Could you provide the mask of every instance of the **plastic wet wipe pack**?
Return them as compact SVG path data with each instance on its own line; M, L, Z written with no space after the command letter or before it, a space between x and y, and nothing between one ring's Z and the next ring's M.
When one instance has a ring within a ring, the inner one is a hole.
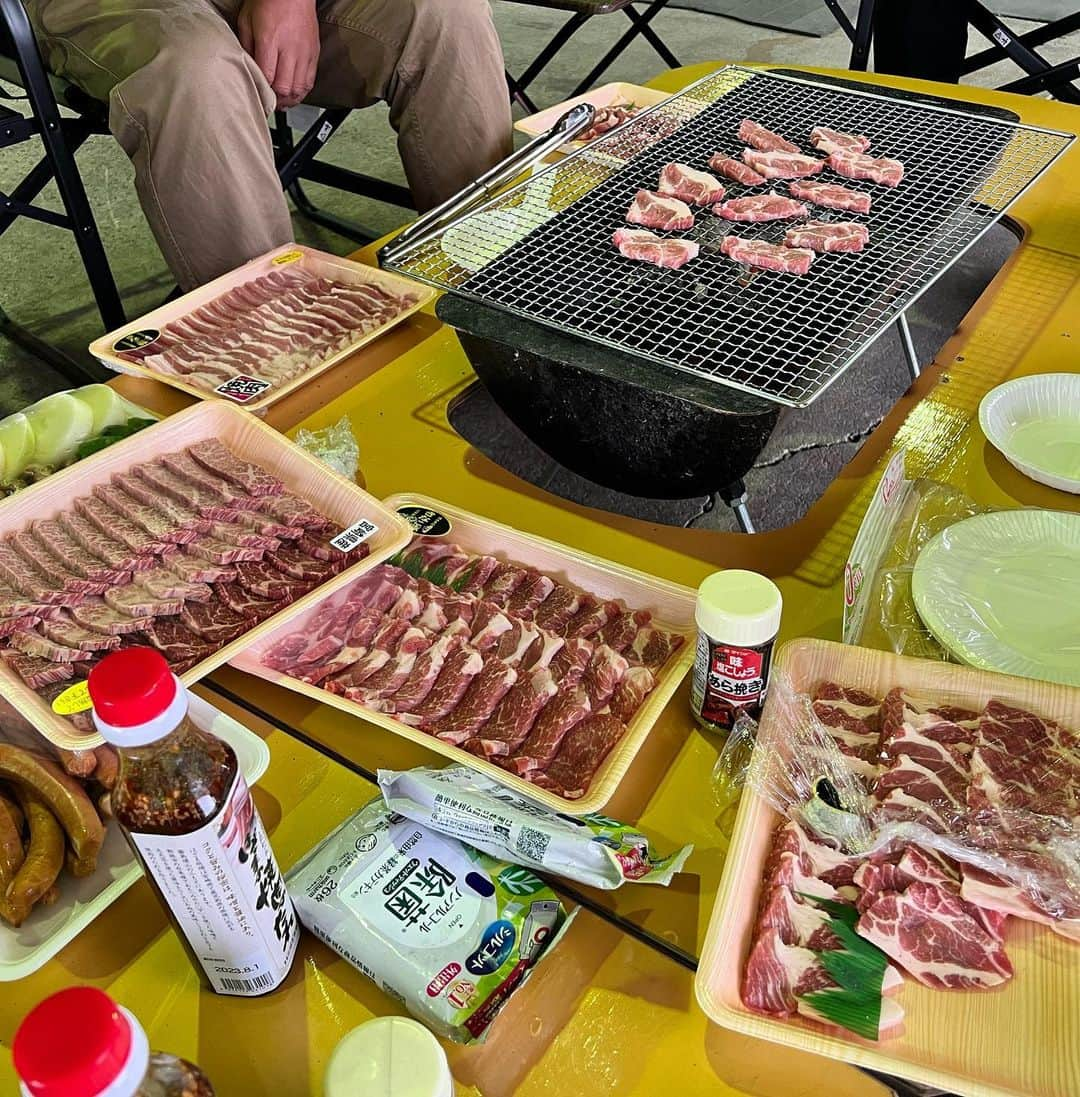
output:
M613 889L628 881L666 885L681 868L694 848L688 845L667 857L656 853L647 837L635 828L595 813L573 818L556 812L509 790L488 777L461 765L438 769L422 767L406 772L380 771L377 778L388 808L449 836L465 841L490 855L605 890Z
M463 1044L481 1038L501 1008L569 921L558 896L530 871L498 859L390 811L376 799L344 821L287 875L287 887L303 924L437 1034Z

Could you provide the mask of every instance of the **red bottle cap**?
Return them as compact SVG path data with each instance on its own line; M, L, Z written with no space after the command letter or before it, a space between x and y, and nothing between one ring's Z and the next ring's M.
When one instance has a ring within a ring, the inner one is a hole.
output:
M15 1068L22 1083L36 1097L90 1097L101 1092L114 1082L121 1073L131 1053L132 1041L131 1025L109 996L94 987L73 987L59 992L44 1000L29 1013L16 1032L12 1048Z
M177 685L168 664L160 652L148 647L134 647L109 654L91 669L88 679L88 688L96 716L108 725L119 728L133 727L148 723L164 714L176 697Z

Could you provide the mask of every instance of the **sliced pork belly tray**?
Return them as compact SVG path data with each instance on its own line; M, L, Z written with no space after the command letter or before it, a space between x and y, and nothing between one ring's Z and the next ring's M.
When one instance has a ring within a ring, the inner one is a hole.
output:
M608 801L691 662L694 592L421 496L399 495L384 501L388 508L410 514L420 530L431 529L435 518L445 518L450 528L439 536L419 533L408 547L281 628L265 634L231 661L233 666L310 696L466 764L561 811L579 814L600 810Z
M777 757L797 747L789 729L811 708L819 726L868 795L875 826L902 821L922 826L923 845L907 839L869 854L847 854L807 823L784 818L757 791L744 794L695 984L705 1013L725 1027L921 1082L954 1094L1035 1093L1063 1097L1080 1092L1080 1065L1071 1053L1080 1035L1080 904L1069 863L1045 837L1080 832L1080 690L816 640L796 640L781 650L774 668L774 686L758 734L758 749ZM824 1020L803 998L835 986L821 958L841 945L823 928L824 915L815 897L844 905L857 935L883 951L903 985L890 973L884 981L878 1041L870 1042ZM1039 888L1020 887L967 861L984 850L1040 873ZM933 843L942 831L961 839L948 853ZM1047 1017L1068 1018L1065 1031L1056 1031Z
M299 245L289 243L96 340L89 349L109 369L155 378L198 397L226 399L257 413L342 360L408 317L434 297L433 291L407 279Z
M229 658L273 619L285 620L398 550L411 536L406 523L367 494L251 415L220 401L197 404L85 460L6 501L0 516L0 690L50 741L67 749L82 749L99 742L87 711L74 711L57 697L85 680L91 666L111 650L139 644L158 648L184 682L192 683Z

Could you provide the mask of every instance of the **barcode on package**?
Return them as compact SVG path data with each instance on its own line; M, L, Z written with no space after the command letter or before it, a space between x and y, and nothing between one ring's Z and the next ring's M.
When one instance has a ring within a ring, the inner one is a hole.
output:
M379 527L368 520L363 519L342 531L329 541L332 546L342 552L348 552L356 548L377 532Z
M519 831L515 845L518 852L536 862L542 862L550 841L550 836L529 826L522 826Z
M218 978L223 990L244 994L249 994L272 987L274 980L269 974L255 976L250 979Z

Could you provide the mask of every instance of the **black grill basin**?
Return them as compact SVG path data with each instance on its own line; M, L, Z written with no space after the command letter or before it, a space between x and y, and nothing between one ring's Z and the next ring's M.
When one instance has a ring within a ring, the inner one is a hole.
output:
M566 468L609 489L654 499L682 499L717 493L725 497L742 494L741 478L751 469L775 427L781 410L776 404L520 318L476 302L447 293L436 305L438 318L455 329L476 374L504 413L536 444Z

